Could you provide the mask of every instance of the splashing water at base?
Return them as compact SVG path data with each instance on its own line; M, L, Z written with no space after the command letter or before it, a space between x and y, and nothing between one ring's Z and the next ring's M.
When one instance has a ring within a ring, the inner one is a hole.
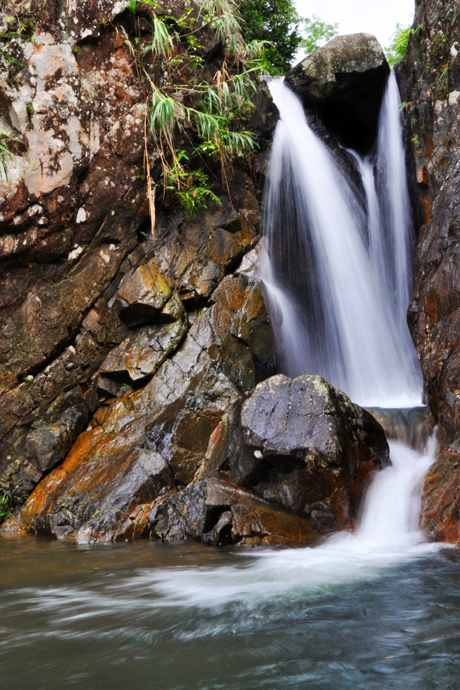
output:
M282 369L292 377L304 373L320 374L361 404L399 408L418 404L421 397L421 377L405 317L412 278L412 238L396 79L393 72L388 82L380 116L376 167L372 158L361 159L354 152L365 193L367 222L364 218L356 194L329 151L309 127L299 98L279 80L270 81L270 90L280 113L271 156L266 194L265 222L266 242L260 269L277 338ZM319 547L294 552L264 552L247 572L236 574L231 596L247 597L276 595L285 590L307 591L336 583L375 576L385 567L416 558L441 547L427 544L418 527L423 479L435 456L434 439L422 453L396 441L391 443L391 466L376 475L366 496L362 516L355 533L334 535ZM177 596L167 580L156 583L168 600ZM202 606L207 594L199 587L193 591ZM225 591L207 583L216 596L226 597ZM380 197L377 191L379 185L386 190Z
M25 690L96 687L109 690L154 686L166 690L248 690L315 687L380 690L391 673L394 688L438 687L439 677L448 688L457 687L460 655L454 645L460 621L460 595L457 616L452 623L453 599L449 577L459 577L453 564L445 577L446 567L433 554L447 545L427 544L417 527L423 479L435 456L433 439L422 453L393 440L390 444L392 465L373 476L355 533L338 533L313 548L216 551L193 544L199 557L174 558L166 544L130 545L131 553L118 548L60 551L62 544L56 546L55 562L40 572L35 551L29 563L18 565L0 540L0 550L13 570L4 592L0 588L0 672L5 683ZM344 180L334 172L334 186L339 200L340 214L328 210L330 189L315 188L326 210L316 210L330 224L331 238L337 245L326 262L323 304L338 310L339 326L328 323L327 308L316 324L319 341L328 333L327 355L338 354L327 367L331 381L356 394L361 402L383 404L396 396L419 401L419 381L413 370L413 353L407 351L407 339L393 343L387 332L398 319L385 306L381 288L374 280L375 274L385 275L385 268L369 261ZM275 274L269 257L264 254L262 272L272 305L272 317L289 346L283 355L289 373L295 373L307 354L323 374L314 336L311 340L296 299ZM362 168L371 214L370 257L379 258L378 213L372 166L368 162ZM443 593L425 581L414 594L414 580L421 582L428 566L442 578ZM338 282L326 283L333 274L351 282L351 316ZM371 320L357 338L349 328L367 314ZM393 413L393 428L411 413L407 410ZM447 608L451 624L430 620ZM317 240L315 262L324 257L322 239ZM434 670L426 664L429 648L437 665ZM297 246L299 267L305 252L305 246ZM7 567L0 570L0 584L8 577ZM321 167L327 181L331 160ZM302 140L293 135L298 149ZM426 608L433 610L427 621Z
M434 439L430 439L426 452L420 453L398 442L390 441L390 453L392 465L375 474L366 497L362 515L355 533L338 533L329 538L322 544L313 548L286 550L262 550L252 554L255 558L250 565L242 568L237 565L221 569L172 570L146 574L141 577L144 585L149 581L153 590L162 595L162 605L173 605L211 607L238 600L253 602L279 596L297 597L303 592L319 591L333 586L376 577L382 574L383 569L416 559L445 547L445 545L427 543L418 527L423 479L434 458Z

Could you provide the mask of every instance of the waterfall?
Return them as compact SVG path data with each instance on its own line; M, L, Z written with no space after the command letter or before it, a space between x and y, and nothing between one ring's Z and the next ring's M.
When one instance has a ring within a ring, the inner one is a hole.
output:
M405 153L402 137L402 114L400 108L400 95L394 70L392 69L387 85L380 115L377 155L377 182L382 202L381 221L382 225L381 232L386 238L385 251L385 263L394 293L394 305L397 323L406 326L406 314L411 295L412 283L412 268L415 239L411 219L405 160ZM408 333L407 327L403 333Z
M411 408L421 403L421 376L406 319L412 284L412 266L414 242L410 213L397 82L393 71L388 80L380 112L378 138L374 153L364 158L349 150L350 162L361 176L364 198L344 172L331 151L310 128L300 99L278 79L269 82L271 94L280 112L271 155L264 200L264 247L260 267L269 309L276 334L280 368L290 377L308 373L321 375L361 405L391 408ZM362 565L363 561L372 563L409 552L424 540L418 529L421 489L424 477L434 457L434 439L424 448L426 437L413 448L397 441L390 441L392 465L375 476L367 493L361 517L354 535L337 534L323 546L319 558L329 565L349 560L349 552ZM377 410L376 414L389 431L401 434L401 423L415 416L423 418L423 407L416 410ZM316 556L306 555L304 563L316 563Z
M269 83L271 93L280 113L273 144L264 201L264 230L266 237L266 250L261 261L261 273L276 334L281 369L290 377L308 373L321 375L360 404L390 407L408 407L421 401L421 378L405 318L411 286L412 239L396 79L391 75L382 106L375 174L371 160L358 161L366 196L366 212L355 190L325 145L309 127L300 99L278 79Z

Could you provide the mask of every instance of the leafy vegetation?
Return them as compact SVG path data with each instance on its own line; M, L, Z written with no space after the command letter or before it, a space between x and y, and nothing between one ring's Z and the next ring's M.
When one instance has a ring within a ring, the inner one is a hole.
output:
M391 37L391 43L385 50L387 59L389 64L393 65L400 61L406 54L410 37L413 31L411 27L406 27L399 23L398 23Z
M320 47L337 35L339 26L337 23L329 24L321 21L315 14L309 19L303 19L303 38L301 44L301 46L307 54L312 52Z
M3 489L0 485L0 521L7 519L11 514L13 509L10 498L9 494L3 490Z
M266 57L271 71L276 74L283 74L288 71L295 55L299 49L302 39L300 32L301 19L296 10L292 0L249 0L241 4L240 10L244 23L244 35L247 41L258 40L267 41Z
M303 19L298 13L292 0L249 0L241 3L240 10L244 23L244 36L246 40L251 41L256 39L268 42L265 52L270 74L284 74L289 70L298 51L302 49L308 53L318 48L337 34L338 25L327 24L314 15L309 19Z
M245 126L254 107L253 101L257 86L255 77L263 68L263 43L255 41L249 44L242 38L241 21L235 0L203 0L198 15L191 5L186 3L184 13L179 17L160 13L161 7L152 0L141 2L131 0L127 8L134 16L134 31L130 32L121 27L146 94L147 112L145 126L146 169L153 233L155 214L155 185L152 180L148 142L152 136L159 152L163 175L163 194L166 202L171 195L181 203L187 217L191 217L210 201L219 202L218 196L211 188L210 178L220 169L222 180L228 190L228 175L235 160L250 153L255 147L253 136ZM206 52L198 39L199 31L205 25L210 25L223 48L212 73L205 61Z
M236 0L202 0L199 10L186 0L181 15L165 12L165 7L152 0L126 0L126 8L133 16L133 29L126 24L115 28L123 34L145 92L147 106L144 133L146 176L152 223L154 234L156 186L151 168L159 159L163 173L161 186L165 203L177 200L189 218L211 201L221 203L213 187L219 170L222 183L230 195L228 180L235 161L248 155L256 148L256 142L248 127L257 89L257 75L262 72L277 73L286 71L300 46L309 52L336 34L336 26L327 25L315 17L308 21L301 20L291 0L250 0L241 4ZM210 53L200 42L204 26L212 29L221 46ZM159 155L151 152L152 139Z
M0 484L0 523L9 518L13 512L14 508L21 504L28 498L28 494L21 496L16 496L13 498Z
M3 32L0 32L0 39L6 40L10 40L14 38L28 38L33 34L34 28L34 22L30 17L26 18L21 22L14 16L6 16L6 20L7 30Z

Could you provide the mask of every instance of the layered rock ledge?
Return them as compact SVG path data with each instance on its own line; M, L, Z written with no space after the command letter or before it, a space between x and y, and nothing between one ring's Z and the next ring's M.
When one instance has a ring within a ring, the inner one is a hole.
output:
M372 472L388 464L388 447L383 430L373 417L319 377L304 376L291 380L281 374L270 378L245 395L237 394L251 383L235 379L236 371L224 373L221 362L211 360L209 352L219 344L208 335L198 350L199 331L206 334L217 313L204 317L160 377L153 380L143 393L122 399L105 415L97 414L93 428L81 434L64 462L42 481L17 516L5 523L3 531L44 531L79 544L151 535L169 541L190 538L217 545L309 544L334 531L353 528L364 489ZM180 369L194 361L194 378L172 377L172 368Z

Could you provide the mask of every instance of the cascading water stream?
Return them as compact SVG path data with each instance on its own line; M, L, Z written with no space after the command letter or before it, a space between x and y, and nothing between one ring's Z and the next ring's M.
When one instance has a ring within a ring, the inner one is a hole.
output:
M376 155L364 158L349 150L360 174L365 195L365 213L355 190L327 148L309 127L300 99L278 79L269 83L271 93L280 113L273 146L265 195L264 221L266 238L260 269L276 334L281 367L290 377L308 373L321 375L362 405L377 405L390 408L416 406L421 400L421 377L406 320L412 280L413 231L411 226L397 82L393 71L389 78L381 110ZM367 560L409 552L424 541L418 527L421 485L434 456L434 441L430 441L426 450L409 448L398 442L391 442L391 466L375 476L367 495L361 521L355 535L337 535L322 548L332 560L345 558L344 550Z
M393 304L397 323L403 334L409 336L406 317L412 289L412 269L415 239L411 218L405 159L405 151L402 138L402 114L400 108L401 99L395 74L393 69L388 81L380 115L376 167L376 182L381 201L381 235L385 237L385 262L394 296Z
M278 79L268 84L280 114L273 145L265 197L264 225L267 242L261 265L261 272L277 336L282 370L290 376L308 373L321 375L360 404L392 407L418 405L421 397L421 379L407 326L401 319L408 305L411 281L410 266L411 258L407 219L407 189L397 192L392 183L381 212L374 188L371 167L367 162L359 162L367 194L368 222L355 192L328 149L309 127L300 99ZM382 108L379 147L383 152L385 136L392 137L386 143L391 148L402 148L401 133L395 127L392 105L394 89L391 81ZM404 153L379 157L381 174L389 181L401 164L405 175ZM393 227L390 239L382 231L382 217ZM387 209L394 203L398 205L397 213ZM393 219L402 221L394 228Z

